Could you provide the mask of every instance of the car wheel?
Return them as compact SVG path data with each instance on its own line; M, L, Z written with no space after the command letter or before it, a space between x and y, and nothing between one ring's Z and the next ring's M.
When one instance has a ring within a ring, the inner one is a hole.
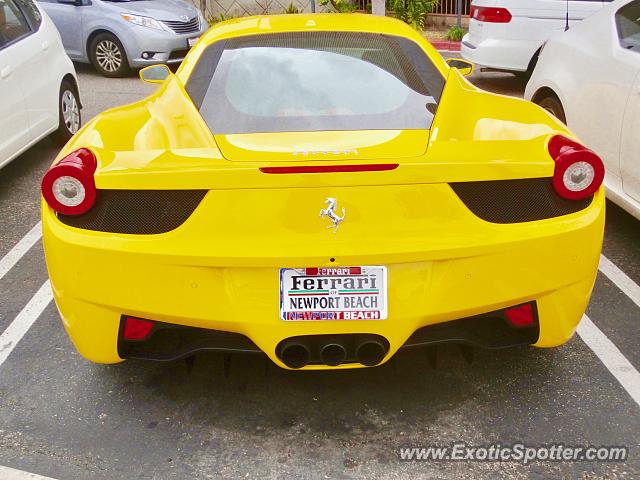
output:
M62 145L66 144L69 140L79 129L81 125L81 117L79 96L76 87L70 82L64 80L60 88L59 101L59 124L58 129L51 135L55 142Z
M564 110L558 98L552 95L548 95L536 100L535 103L542 107L561 121L566 124L566 119Z
M102 75L108 77L124 77L129 71L128 61L124 48L118 38L109 33L103 33L96 36L92 41L90 47L90 54L92 63L98 72Z

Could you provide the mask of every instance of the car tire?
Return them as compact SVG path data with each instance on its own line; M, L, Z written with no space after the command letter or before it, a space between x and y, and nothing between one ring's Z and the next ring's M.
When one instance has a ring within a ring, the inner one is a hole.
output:
M66 144L79 129L81 125L80 101L77 89L75 85L65 79L61 85L58 104L59 108L59 124L58 128L51 136L54 141L61 145Z
M535 103L546 110L557 118L562 122L566 124L566 118L564 110L560 101L555 95L547 95L535 100Z
M115 35L108 33L102 33L97 35L92 39L89 50L91 61L95 69L102 75L106 77L114 78L126 76L129 72L129 65L125 50L122 44Z

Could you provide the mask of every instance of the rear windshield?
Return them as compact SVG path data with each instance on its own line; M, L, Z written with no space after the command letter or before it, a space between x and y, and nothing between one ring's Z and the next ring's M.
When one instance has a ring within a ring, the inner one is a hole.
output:
M252 35L214 43L204 51L185 87L212 132L221 134L296 131L387 129L430 129L445 80L419 45L400 37L376 34L331 32L294 32L296 33Z

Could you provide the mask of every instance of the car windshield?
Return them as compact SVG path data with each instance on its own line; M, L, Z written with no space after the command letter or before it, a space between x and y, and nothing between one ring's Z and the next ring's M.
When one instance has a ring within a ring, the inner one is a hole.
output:
M297 131L384 129L429 129L444 85L444 79L418 44L400 37L376 34L323 32L296 32L292 33L247 36L212 44L202 55L187 84L186 88L212 132L220 134Z
M634 1L621 8L616 14L616 21L618 33L621 45L626 48L638 51L640 51L640 1Z

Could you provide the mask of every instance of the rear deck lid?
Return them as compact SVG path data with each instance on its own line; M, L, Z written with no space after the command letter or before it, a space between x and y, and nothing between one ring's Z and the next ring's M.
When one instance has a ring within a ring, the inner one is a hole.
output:
M429 130L365 130L357 131L288 132L245 134L215 135L216 142L222 154L228 160L237 161L294 162L335 161L356 161L360 160L375 161L384 161L421 156L426 152L429 137Z

